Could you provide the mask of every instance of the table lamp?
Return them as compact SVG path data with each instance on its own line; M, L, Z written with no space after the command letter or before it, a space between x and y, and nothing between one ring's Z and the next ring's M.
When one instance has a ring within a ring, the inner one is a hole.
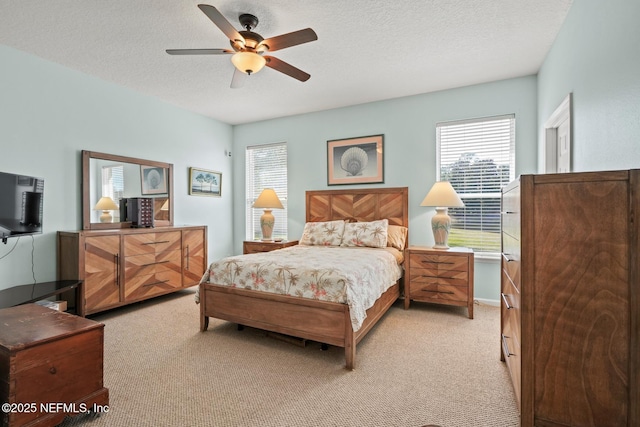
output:
M433 186L422 202L420 206L435 207L436 213L432 219L432 228L435 242L434 249L449 249L448 242L448 237L451 225L451 219L447 212L449 207L464 207L464 204L452 186L448 181L438 181Z
M269 188L265 188L256 200L253 205L254 208L263 208L264 212L260 219L260 223L262 231L262 241L272 241L272 233L275 222L275 218L272 213L272 209L284 209L284 208L277 195L273 189Z
M93 210L102 210L103 212L100 218L100 222L105 223L112 223L113 218L109 211L119 209L113 200L109 197L101 197L95 206Z

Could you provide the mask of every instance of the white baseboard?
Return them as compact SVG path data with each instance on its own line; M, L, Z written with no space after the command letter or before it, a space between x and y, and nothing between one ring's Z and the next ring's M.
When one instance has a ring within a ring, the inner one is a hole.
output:
M498 300L486 299L476 298L474 299L476 303L487 305L498 307L500 306L500 301Z

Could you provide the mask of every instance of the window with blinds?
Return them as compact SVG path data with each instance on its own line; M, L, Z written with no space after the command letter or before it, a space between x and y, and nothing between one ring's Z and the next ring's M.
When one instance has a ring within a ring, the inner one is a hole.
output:
M436 125L438 172L438 180L449 181L465 204L465 208L449 208L449 214L452 219L452 227L449 237L449 246L464 246L473 248L476 253L495 254L500 253L500 217L501 187L515 178L515 114L495 117L440 123Z
M102 197L110 197L118 207L120 204L120 200L124 195L124 168L121 164L117 166L104 166L101 173L102 181ZM114 218L113 222L119 222L120 214L119 210L111 212Z
M275 224L272 235L272 239L287 239L287 148L286 143L273 144L247 147L246 152L246 240L258 240L262 238L262 232L260 226L260 218L264 210L251 207L264 188L273 188L285 209L275 209L271 212L275 218Z

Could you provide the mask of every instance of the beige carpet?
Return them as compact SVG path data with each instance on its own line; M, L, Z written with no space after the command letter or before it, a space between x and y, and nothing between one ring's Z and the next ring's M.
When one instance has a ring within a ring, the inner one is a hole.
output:
M518 426L519 418L506 367L499 359L499 308L476 304L475 320L469 320L463 308L414 303L406 312L399 301L358 346L355 371L345 371L343 349L332 347L322 352L317 342L301 347L267 337L264 332L249 328L239 332L235 325L212 318L208 332L199 332L198 306L193 302L193 289L91 317L105 324L105 385L110 391L110 412L99 416L79 416L65 420L63 426L419 426L434 424L444 427L499 426Z

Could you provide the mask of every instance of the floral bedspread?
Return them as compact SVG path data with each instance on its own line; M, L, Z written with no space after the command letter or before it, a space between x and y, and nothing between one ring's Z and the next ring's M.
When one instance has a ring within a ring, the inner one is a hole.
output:
M378 298L402 276L402 270L393 254L384 248L342 247L330 247L299 245L269 252L228 257L212 263L203 276L200 283L207 282L216 284L293 296L349 304L353 331L358 331L366 317L366 310L372 306ZM198 293L195 301L199 301Z

